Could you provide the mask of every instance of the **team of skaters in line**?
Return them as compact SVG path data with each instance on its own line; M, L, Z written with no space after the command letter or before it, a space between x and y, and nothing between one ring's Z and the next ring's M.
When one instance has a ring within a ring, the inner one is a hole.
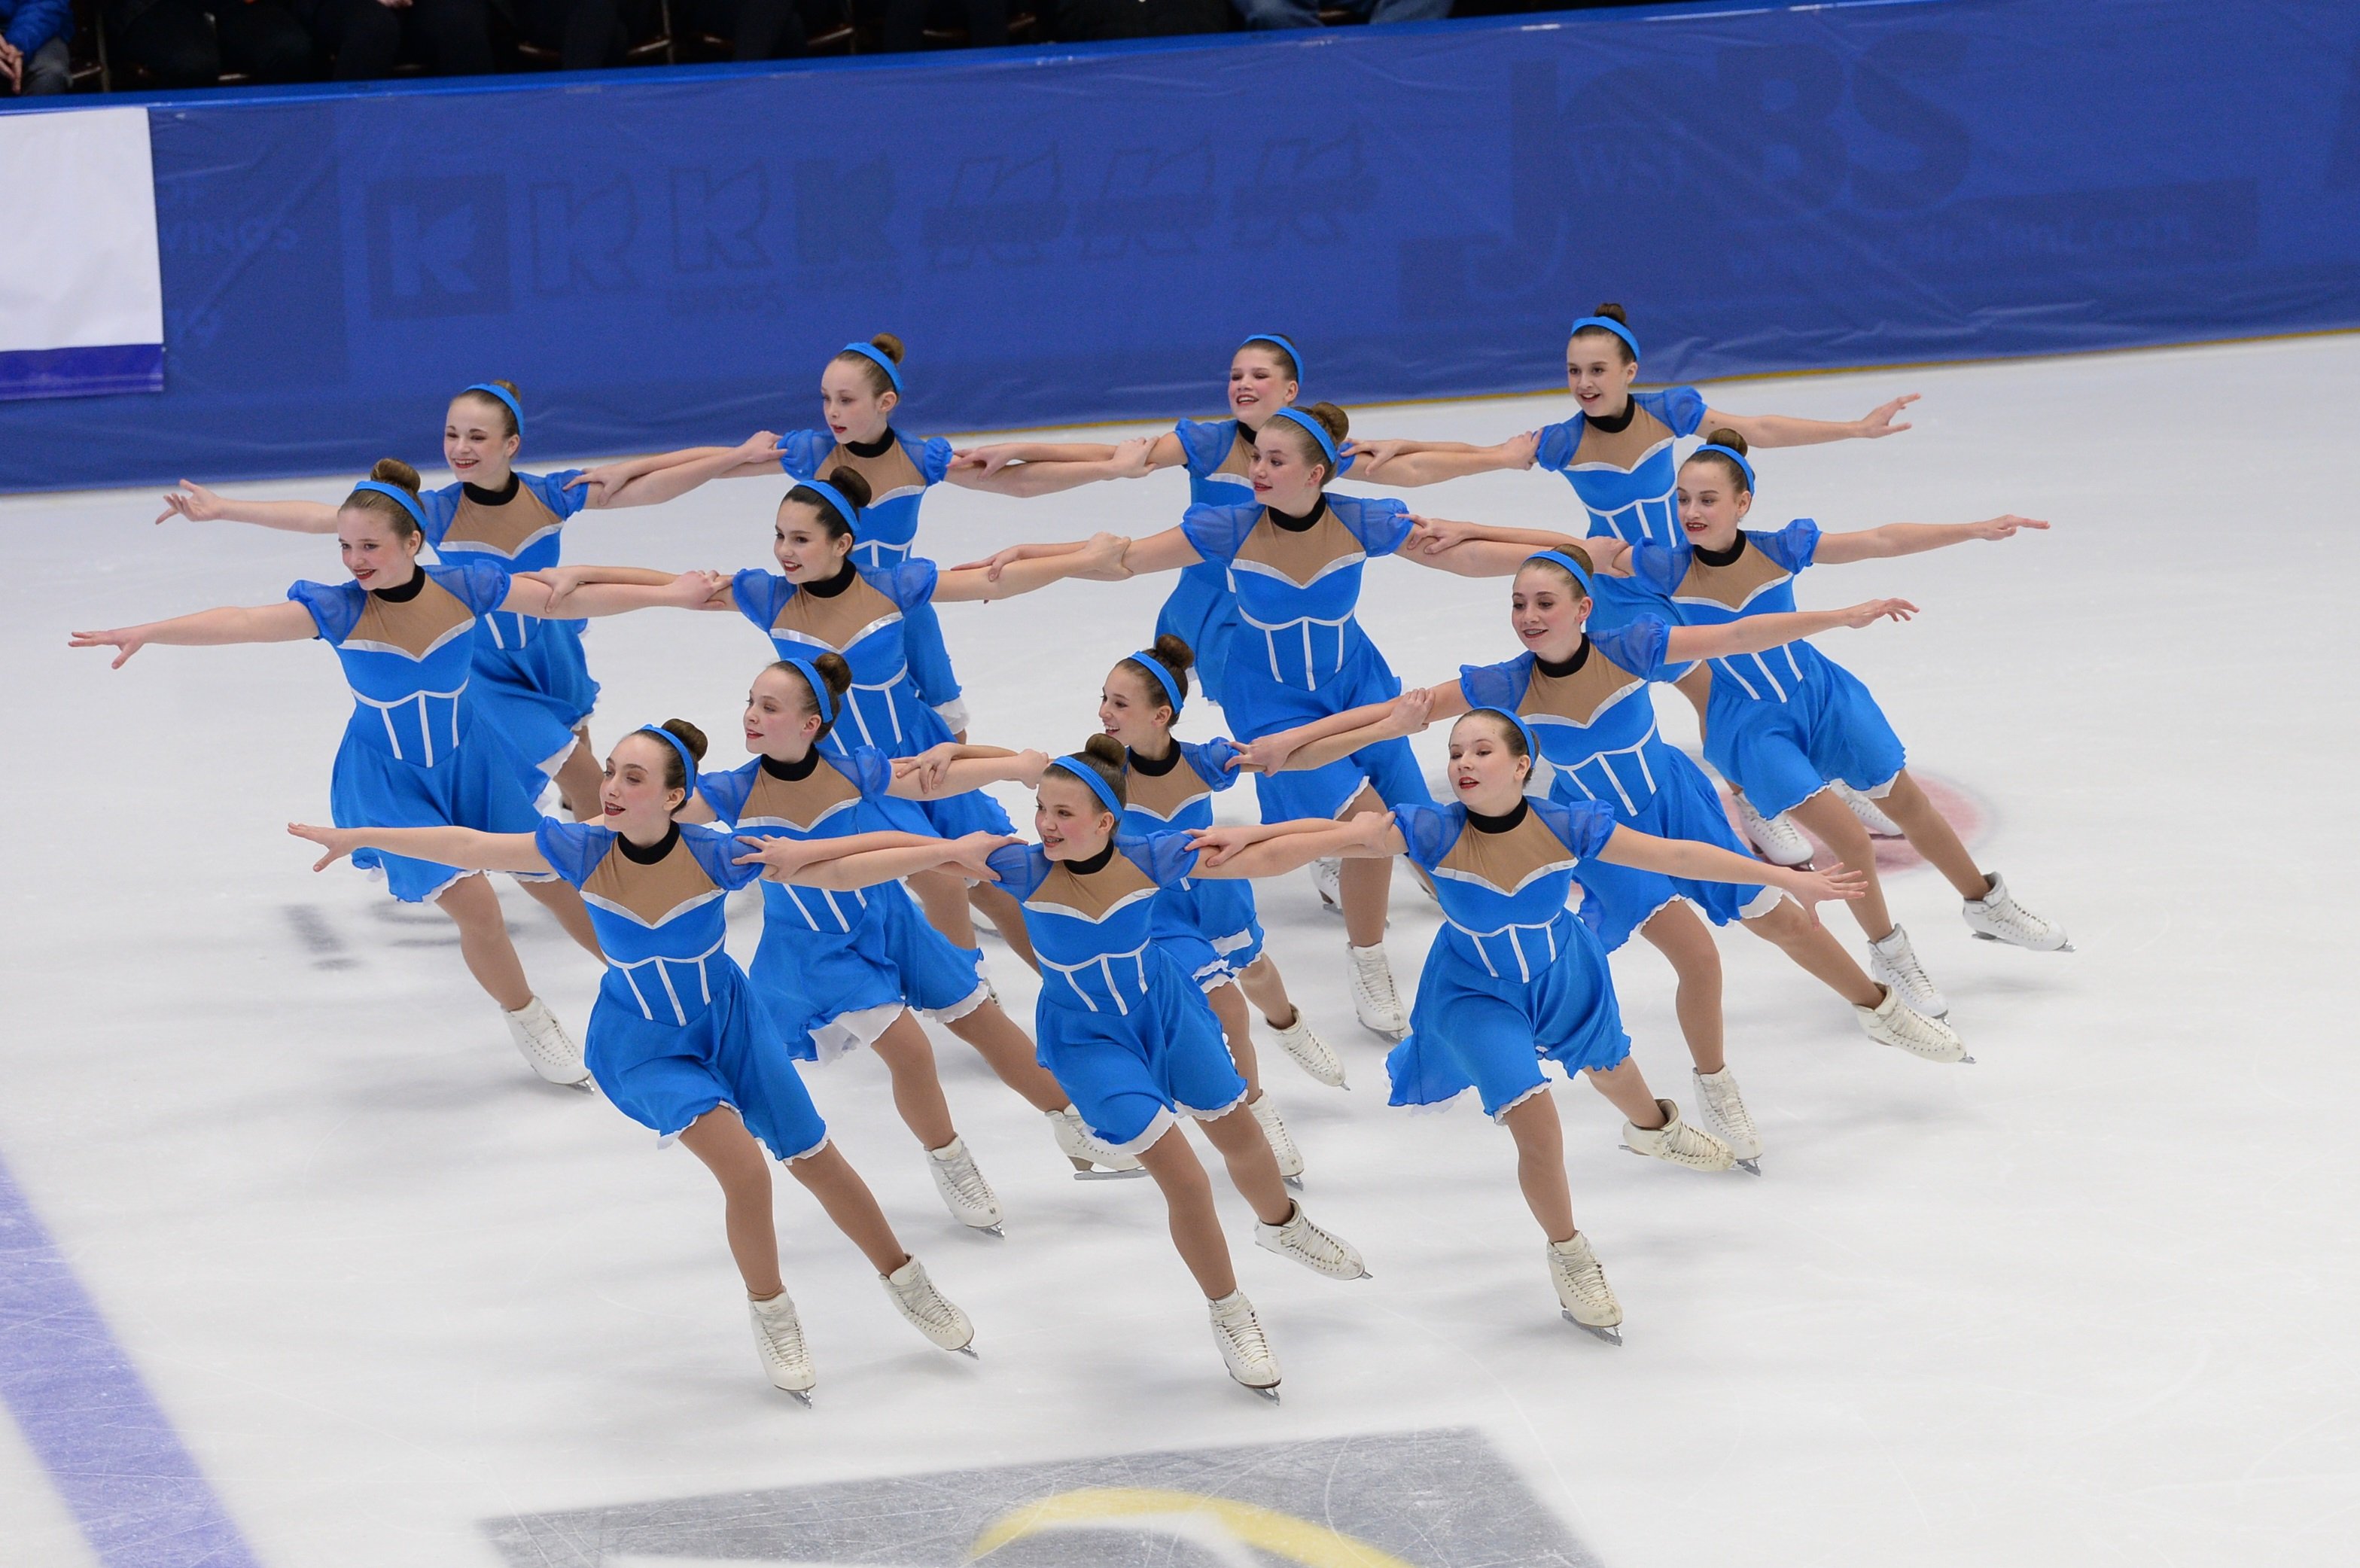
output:
M1872 837L1900 835L1956 888L1972 934L2040 952L2067 942L1972 857L1906 767L1903 746L1864 686L1806 639L1914 614L1900 599L1799 611L1793 583L1807 568L1928 550L2048 526L2021 517L1825 533L1810 519L1753 528L1761 450L1900 432L1904 397L1850 424L1718 411L1693 387L1638 392L1639 338L1611 304L1574 322L1566 347L1573 416L1493 446L1351 438L1341 408L1300 402L1306 359L1283 334L1247 338L1228 366L1228 417L1115 445L1014 443L966 450L897 430L903 348L890 335L847 345L822 371L823 428L541 475L517 470L526 409L511 383L469 386L447 407L444 488L387 459L339 505L231 500L192 482L167 495L164 515L335 536L347 580L296 583L282 602L72 636L126 659L142 647L322 639L336 651L355 703L331 781L332 826L289 829L453 918L466 964L542 1078L586 1086L712 1169L766 1376L807 1400L814 1366L779 1267L769 1167L780 1160L877 1269L895 1307L937 1346L967 1351L975 1329L907 1249L812 1105L799 1067L869 1048L953 1216L997 1233L1002 1209L953 1120L918 1014L941 1022L1038 1113L1077 1176L1153 1179L1231 1377L1274 1399L1280 1363L1237 1278L1207 1172L1180 1126L1195 1121L1255 1215L1255 1244L1338 1281L1367 1277L1360 1251L1311 1219L1290 1190L1303 1159L1265 1089L1252 1016L1313 1080L1341 1086L1345 1068L1292 1001L1257 920L1251 880L1308 867L1346 926L1346 975L1360 1024L1395 1041L1385 1062L1393 1105L1440 1105L1470 1090L1515 1142L1518 1176L1564 1315L1617 1344L1622 1311L1573 1211L1546 1066L1585 1076L1622 1113L1631 1149L1704 1172L1755 1166L1763 1143L1725 1058L1716 926L1743 924L1837 993L1871 1040L1934 1063L1970 1061L1941 994L1882 895ZM1153 634L1103 675L1097 733L1068 755L976 743L934 605L1154 572L1176 574ZM597 696L580 636L587 618L662 606L742 615L769 644L746 691L743 765L708 768L706 737L680 719L624 732L598 765L585 727ZM949 569L916 550L921 501L939 483L1030 496L1177 466L1188 474L1191 505L1163 532L1022 547ZM659 504L715 478L784 474L767 566L727 575L561 563L562 527L578 509ZM1519 655L1407 689L1356 620L1363 572L1380 559L1500 581ZM1572 485L1581 525L1545 533L1415 516L1401 499L1336 493L1338 477L1393 490L1537 464ZM1607 955L1637 934L1674 966L1698 1119L1646 1083L1620 1019ZM510 874L606 966L582 1046L532 991L485 873ZM1384 950L1394 859L1407 858L1443 915L1405 1007ZM977 913L1040 975L1032 1034L1002 1012L980 966ZM1655 725L1656 683L1691 701L1731 801ZM724 950L725 895L759 880L763 931L748 967ZM1447 724L1449 757L1437 802L1406 738ZM1251 775L1261 822L1216 826L1210 797ZM1865 969L1813 913L1843 903L1869 939ZM1215 702L1230 738L1178 741L1182 713ZM1029 841L986 789L998 783L1033 792Z

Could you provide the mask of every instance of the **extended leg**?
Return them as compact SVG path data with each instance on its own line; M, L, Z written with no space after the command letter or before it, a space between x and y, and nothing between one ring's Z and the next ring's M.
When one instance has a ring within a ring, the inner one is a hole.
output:
M727 1234L730 1249L750 1298L768 1301L785 1289L780 1273L768 1157L732 1108L723 1105L705 1114L682 1133L680 1141L707 1166L721 1186L725 1197Z
M1568 1180L1564 1167L1561 1124L1552 1093L1546 1088L1510 1109L1501 1120L1513 1137L1517 1153L1519 1184L1528 1207L1550 1242L1569 1242L1575 1234Z
M1710 929L1688 904L1677 900L1660 909L1640 929L1640 933L1664 954L1677 972L1676 1012L1698 1073L1719 1073L1725 1064L1721 970L1717 947Z
M1038 975L1039 965L1017 900L1004 889L989 884L977 884L967 890L967 901L989 920L1011 951Z
M570 936L595 958L604 962L603 953L579 892L571 885L561 880L519 880L518 885L530 896L551 911Z
M1236 984L1225 984L1207 995L1207 1000L1221 1025L1233 1063L1247 1083L1249 1101L1262 1097L1262 1088L1245 997Z
M1823 789L1792 810L1792 815L1837 852L1845 868L1863 873L1868 884L1867 895L1849 906L1863 931L1873 942L1890 935L1894 927L1875 866L1871 838L1864 826L1831 791Z
M786 1162L788 1171L811 1192L840 1231L856 1245L880 1276L890 1276L910 1261L869 1187L831 1140L815 1151Z
M1908 843L1939 870L1964 899L1982 899L1990 890L1991 884L1961 840L1906 768L1897 775L1891 789L1880 804L1904 832Z
M1198 1123L1210 1142L1221 1153L1232 1182L1264 1225L1283 1225L1295 1212L1294 1201L1287 1195L1276 1160L1266 1138L1247 1106L1242 1104L1223 1116Z
M497 897L483 874L463 876L434 900L458 928L463 957L473 976L503 1009L512 1013L526 1007L534 997L510 939Z
M890 1072L896 1109L910 1130L928 1151L943 1149L957 1136L938 1076L932 1044L912 1014L904 1010L873 1043L873 1050Z
M1137 1156L1159 1187L1166 1202L1170 1232L1177 1251L1208 1301L1221 1301L1238 1290L1231 1258L1219 1223L1207 1175L1176 1123ZM1273 1165L1273 1186L1278 1186Z
M1630 1124L1645 1131L1665 1127L1668 1118L1645 1081L1634 1056L1626 1056L1611 1070L1588 1069L1585 1073L1590 1083L1622 1112Z
M986 1001L966 1015L945 1025L954 1034L978 1052L999 1078L1040 1111L1054 1112L1066 1108L1071 1099L1048 1071L1039 1065L1034 1042L1004 1011L996 1001Z
M564 805L577 822L598 821L601 817L602 771L589 744L585 726L575 730L576 743L554 775L553 781Z
M930 925L956 946L972 950L978 943L969 909L964 879L955 874L930 870L908 877L908 886L920 903Z
M1676 687L1691 703L1697 714L1700 735L1706 726L1710 695L1710 665L1700 661L1675 683Z
M1792 899L1782 899L1769 913L1743 921L1748 930L1778 946L1796 964L1854 1006L1874 1008L1883 1002L1885 989L1873 981L1826 928Z
M1379 947L1383 942L1388 912L1393 858L1389 856L1345 858L1339 870L1339 899L1350 944L1359 948ZM1385 810L1374 790L1364 788L1341 814L1346 819Z
M1288 994L1279 969L1266 953L1255 959L1238 977L1238 986L1273 1029L1286 1029L1297 1020L1298 1013Z

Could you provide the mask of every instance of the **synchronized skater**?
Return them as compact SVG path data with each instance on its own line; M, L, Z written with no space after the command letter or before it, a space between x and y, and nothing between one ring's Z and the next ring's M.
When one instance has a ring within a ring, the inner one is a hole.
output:
M827 1131L800 1072L869 1049L954 1221L999 1236L1011 1228L945 1094L925 1019L972 1049L1048 1130L1075 1176L1152 1181L1230 1377L1275 1399L1281 1364L1240 1278L1192 1122L1253 1214L1255 1246L1339 1281L1371 1277L1360 1252L1305 1213L1306 1158L1267 1086L1255 1024L1317 1083L1342 1089L1346 1060L1288 992L1251 884L1308 867L1346 925L1348 992L1360 1024L1384 1040L1391 1105L1437 1107L1470 1092L1508 1135L1561 1312L1619 1345L1624 1313L1576 1211L1546 1064L1587 1079L1617 1110L1632 1150L1696 1171L1761 1170L1763 1138L1732 1071L1713 926L1743 924L1845 1000L1869 1039L1929 1062L1972 1062L1946 1000L1884 899L1872 836L1902 836L1954 887L1972 935L2033 951L2070 951L2064 933L1974 859L1909 771L1902 745L1866 689L1807 639L1913 616L1907 600L1798 609L1800 572L2047 528L2038 519L1754 530L1754 450L1901 432L1905 396L1849 424L1721 412L1691 387L1638 391L1638 336L1611 304L1568 332L1572 419L1494 445L1353 439L1342 408L1303 401L1306 359L1286 335L1254 333L1230 358L1228 418L1114 444L1013 442L960 450L897 431L903 345L888 334L848 344L822 367L823 427L541 475L518 471L525 407L511 382L470 385L444 410L445 488L388 459L338 505L237 500L184 483L159 516L336 534L349 582L295 583L285 601L71 636L124 661L143 647L322 639L337 653L355 702L330 781L331 825L288 830L451 916L466 962L541 1078L587 1087L713 1171L766 1377L808 1403L814 1366L778 1261L770 1161L781 1161L869 1261L898 1311L936 1346L974 1355L975 1326L926 1274ZM934 605L1175 572L1156 622L1098 683L1098 734L1066 755L977 740ZM586 728L598 695L580 632L588 618L658 607L737 613L763 633L770 657L745 691L742 765L706 768L705 735L681 719L628 731L597 767ZM919 506L939 483L1030 497L1183 467L1191 502L1176 526L1015 547L948 569L920 552ZM562 561L562 525L582 508L659 505L717 478L781 475L765 565L728 573ZM1407 691L1357 619L1366 563L1387 555L1457 576L1504 578L1518 654ZM1338 493L1339 481L1394 490L1537 464L1567 477L1581 512L1564 532L1415 516L1397 498ZM1648 1084L1631 1051L1608 956L1639 935L1666 957L1693 1073L1696 1120ZM527 982L486 873L513 876L605 968L581 1046ZM1407 858L1442 915L1405 1006L1385 948L1393 860ZM970 910L1038 977L1031 1034L1000 1007ZM1657 685L1695 705L1714 779L1657 730ZM726 951L727 895L759 884L762 931L744 969ZM1863 969L1814 912L1847 903L1870 943ZM1260 822L1217 826L1214 798L1250 775ZM1448 724L1438 803L1408 738ZM1184 741L1176 726L1209 703L1228 734ZM1029 843L991 790L1031 791Z

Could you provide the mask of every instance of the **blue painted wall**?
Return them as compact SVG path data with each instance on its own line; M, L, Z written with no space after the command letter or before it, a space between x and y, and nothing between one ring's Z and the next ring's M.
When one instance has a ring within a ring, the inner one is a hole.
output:
M538 459L711 440L809 423L823 356L849 337L889 329L910 342L907 430L923 432L1207 410L1238 338L1276 329L1305 345L1313 395L1345 402L1539 388L1557 381L1565 321L1608 298L1630 307L1652 381L1806 367L2044 353L2360 325L2360 7L2283 0L1907 0L1794 10L1668 9L1075 49L420 85L356 93L255 92L158 100L152 117L168 332L166 392L0 408L0 487L353 469L387 452L432 458L448 392L493 375L524 386Z

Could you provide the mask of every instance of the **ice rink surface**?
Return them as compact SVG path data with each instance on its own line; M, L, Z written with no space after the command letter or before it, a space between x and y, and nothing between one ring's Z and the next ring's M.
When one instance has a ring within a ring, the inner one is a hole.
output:
M1731 1057L1765 1132L1764 1176L1702 1176L1623 1154L1610 1107L1584 1085L1560 1088L1578 1210L1625 1305L1627 1345L1611 1349L1559 1321L1505 1136L1469 1104L1418 1118L1385 1107L1382 1052L1345 1001L1341 929L1298 876L1261 888L1273 953L1352 1074L1349 1093L1319 1088L1265 1045L1266 1074L1308 1158L1307 1209L1365 1250L1376 1279L1338 1286L1252 1249L1244 1205L1222 1189L1240 1270L1284 1364L1284 1404L1272 1409L1228 1382L1147 1182L1075 1183L1039 1120L937 1030L953 1109L1008 1211L1005 1241L965 1233L944 1212L866 1054L809 1073L814 1097L913 1249L978 1324L978 1362L925 1346L798 1187L779 1184L785 1260L822 1380L805 1410L759 1376L710 1179L597 1099L530 1079L435 912L399 907L348 867L317 877L281 823L320 819L348 699L320 648L148 648L117 673L65 632L279 598L294 578L339 579L333 542L224 524L156 526L148 491L5 500L11 767L0 1157L259 1564L408 1568L481 1563L961 1563L1001 1509L1073 1485L1221 1492L1385 1548L1379 1559L1193 1513L1017 1539L993 1563L1219 1565L2248 1563L2333 1561L2360 1506L2352 1016L2355 620L2360 528L2348 437L2360 399L2360 337L1711 386L1717 408L1851 419L1894 392L1922 391L1908 434L1765 455L1755 524L1812 515L1832 528L2028 512L2054 533L1807 574L1808 606L1908 595L1921 620L1817 639L1877 692L1919 768L1982 807L1978 854L2079 948L2042 956L1972 942L1931 871L1899 874L1889 890L1979 1062L1936 1067L1867 1043L1836 1001L1755 939L1724 933ZM981 740L1069 750L1089 733L1102 670L1145 638L1166 579L942 611ZM735 760L737 703L766 648L740 618L653 612L594 625L599 745L638 722L690 716ZM14 1568L94 1563L64 1497L107 1498L105 1477L52 1478L26 1432L76 1386L35 1366L41 1280L11 1280L17 1427L0 1418L0 1561ZM567 558L680 567L763 564L779 483L738 480L655 510L585 515L568 528ZM1407 681L1513 654L1504 587L1383 562L1369 570L1364 625ZM1185 502L1175 473L1032 502L938 490L920 542L946 563L1016 540L1164 528ZM1658 1092L1694 1104L1664 963L1636 943L1614 961L1637 1052ZM1491 441L1568 412L1563 396L1359 410L1354 432ZM1537 470L1414 493L1421 512L1571 528L1569 489ZM578 1031L596 971L512 886L503 893L536 986ZM1437 916L1398 877L1390 950L1407 988ZM1033 978L988 941L1001 993L1029 1020ZM333 500L341 482L240 488ZM1666 694L1666 732L1694 740L1687 705ZM129 1419L93 1395L86 1423Z

